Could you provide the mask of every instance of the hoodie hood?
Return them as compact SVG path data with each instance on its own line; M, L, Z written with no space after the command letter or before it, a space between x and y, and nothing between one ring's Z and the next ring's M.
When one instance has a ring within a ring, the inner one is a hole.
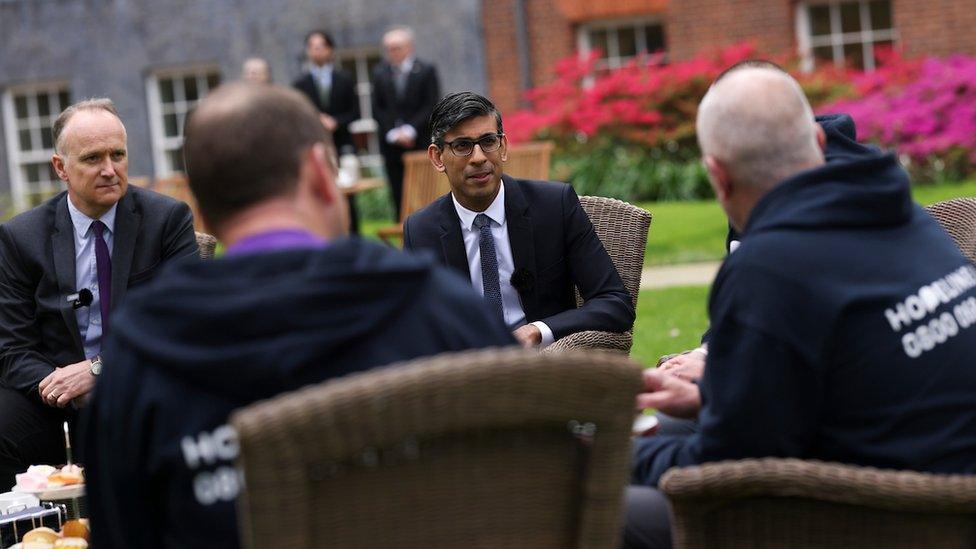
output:
M356 238L334 242L322 250L292 250L263 254L261 262L248 255L175 265L148 286L130 294L113 324L113 338L135 356L206 391L246 399L254 390L267 395L301 384L310 368L322 369L322 358L338 353L343 346L356 345L377 332L384 323L412 304L416 288L424 286L432 275L432 264L426 257L394 253Z
M913 207L908 175L901 167L894 154L881 152L877 148L857 143L853 119L846 115L829 115L816 118L826 132L827 144L824 165L800 173L782 182L760 199L751 213L744 232L748 234L784 228L797 229L820 227L886 227L908 223Z

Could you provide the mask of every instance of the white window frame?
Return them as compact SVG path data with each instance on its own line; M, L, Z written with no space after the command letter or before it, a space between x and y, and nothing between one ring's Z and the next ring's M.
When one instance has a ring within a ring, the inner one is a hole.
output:
M888 0L892 19L890 29L875 30L871 28L871 20L869 6L870 0L815 0L817 1L800 1L796 8L796 31L802 70L808 72L813 70L815 66L814 48L828 46L832 47L833 61L836 66L844 66L844 45L861 44L865 71L872 71L875 67L874 47L876 43L888 41L897 43L899 35L894 23L894 0ZM813 37L809 11L811 7L829 5L831 24L831 31L829 35ZM862 29L857 32L843 33L841 27L840 5L849 1L857 1L859 5L859 13Z
M336 51L335 57L337 68L341 68L351 73L356 83L356 90L360 107L360 119L351 123L349 128L350 134L367 134L367 154L360 154L360 162L364 167L377 168L383 166L378 133L378 124L372 115L372 84L367 59L369 57L379 57L382 62L382 51L377 47L362 47L360 48L345 48Z
M182 131L175 137L165 136L163 110L159 89L159 80L171 78L180 82L180 86L174 86L174 105L177 111L185 114L190 108L211 91L206 78L211 74L216 74L222 83L224 77L217 65L195 65L164 69L153 71L145 80L150 127L155 178L163 178L179 172L169 165L168 153L180 148L183 143ZM191 76L197 78L198 97L196 101L186 102L182 79Z
M21 152L19 132L21 125L16 117L15 104L15 97L25 95L31 97L27 105L32 127L47 125L53 127L54 122L67 105L60 105L60 100L56 98L63 92L67 92L70 100L71 94L70 84L64 80L54 82L38 83L8 88L2 95L2 106L7 149L7 156L13 203L16 212L28 209L27 196L28 192L60 192L60 180L50 181L35 190L31 189L23 174L23 166L27 164L50 164L51 158L55 153L54 143L50 149L41 149ZM48 95L51 108L46 122L38 115L36 97L44 92ZM32 139L40 140L39 132L33 131Z
M581 55L588 55L593 46L590 40L590 32L604 30L608 32L608 40L606 58L599 61L596 69L615 69L629 62L633 57L620 57L617 30L624 28L633 28L635 32L636 49L639 56L643 52L650 53L646 40L646 35L642 32L637 32L647 26L654 25L665 27L665 21L660 17L649 17L614 19L604 19L585 23L580 25L577 30L577 47Z

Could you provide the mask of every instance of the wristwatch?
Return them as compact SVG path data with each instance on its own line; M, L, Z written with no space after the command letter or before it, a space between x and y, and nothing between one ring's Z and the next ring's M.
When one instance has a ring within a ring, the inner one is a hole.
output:
M102 368L102 360L100 354L91 359L90 374L96 377L100 375Z

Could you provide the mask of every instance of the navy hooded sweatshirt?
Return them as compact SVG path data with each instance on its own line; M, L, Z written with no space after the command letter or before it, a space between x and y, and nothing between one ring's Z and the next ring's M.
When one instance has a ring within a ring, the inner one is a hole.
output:
M726 259L714 282L708 304L712 330L701 390L700 432L690 436L651 437L638 441L632 474L635 483L654 486L667 468L720 460L770 456L807 458L888 468L950 473L976 473L976 267L967 261L941 227L911 199L908 178L893 156L856 143L852 119L842 116L820 120L828 139L828 163L781 182L757 203L744 229L740 247Z
M227 423L230 412L244 405L323 380L402 360L449 351L515 344L513 337L464 280L424 256L410 255L368 242L351 239L337 241L320 250L292 250L240 256L173 266L142 290L132 293L113 319L113 331L104 350L104 368L85 416L83 437L94 545L101 548L204 547L238 547L237 524L234 506L239 487L233 461L237 454L236 438Z

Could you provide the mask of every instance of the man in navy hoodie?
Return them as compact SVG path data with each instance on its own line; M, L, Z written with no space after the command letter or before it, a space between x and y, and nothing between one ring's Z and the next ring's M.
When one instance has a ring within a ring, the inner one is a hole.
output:
M186 124L185 151L189 180L205 221L227 248L223 259L171 267L139 292L133 292L115 318L113 334L104 351L104 366L85 419L84 440L94 545L103 548L238 547L235 503L240 486L233 462L239 447L226 418L233 409L312 383L398 361L448 351L515 344L513 337L464 280L422 256L414 256L356 239L344 239L348 222L346 203L335 184L335 166L327 136L312 105L296 91L280 87L231 84L217 90L199 104Z
M797 82L774 67L745 65L729 71L714 84L700 105L696 131L715 194L743 240L736 252L729 255L714 281L709 301L711 328L706 367L699 385L652 370L645 372L645 391L638 399L638 408L652 407L672 415L699 418L700 430L693 435L648 437L637 442L632 482L652 488L668 468L712 461L766 456L806 458L887 468L949 473L976 473L976 367L976 271L934 220L912 201L908 178L894 156L856 143L853 122L846 116L824 119L819 126ZM665 504L655 490L630 488L625 542L628 546L669 545ZM822 152L829 142L832 157L826 163Z

